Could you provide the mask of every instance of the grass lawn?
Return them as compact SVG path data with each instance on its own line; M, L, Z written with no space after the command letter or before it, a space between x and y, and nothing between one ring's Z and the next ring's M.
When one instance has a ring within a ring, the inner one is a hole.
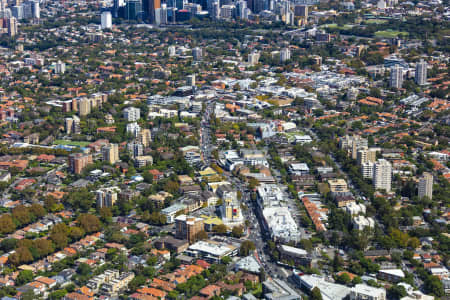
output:
M54 143L56 145L67 145L72 146L85 147L91 143L89 142L75 141L59 140L55 140Z
M339 24L332 23L330 24L324 24L320 26L320 28L324 28L337 29L350 29L354 26L352 25L346 24L342 26L337 25Z
M376 19L370 19L363 21L368 24L383 24L388 22L388 20Z
M408 32L404 32L391 30L388 30L384 31L379 31L375 32L375 36L377 37L388 38L394 38L398 36L400 34L404 35L408 35Z

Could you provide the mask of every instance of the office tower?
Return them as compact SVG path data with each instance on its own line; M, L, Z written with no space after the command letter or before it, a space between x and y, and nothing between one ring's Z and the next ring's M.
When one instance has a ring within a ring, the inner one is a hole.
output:
M195 86L196 82L195 74L191 74L193 75L188 75L186 79L186 85L189 86Z
M390 81L390 87L398 89L402 87L403 81L403 69L400 65L396 64L391 68Z
M181 215L175 218L176 226L176 232L175 237L179 239L188 240L189 243L194 243L197 239L198 233L204 230L204 222L202 218L198 218L184 215Z
M159 25L164 24L162 25L167 24L167 8L166 4L162 4L160 8L155 9L155 19L154 24Z
M101 15L101 28L104 29L108 29L112 28L112 16L111 12L107 11L103 11Z
M218 0L212 2L212 8L211 17L214 19L219 19L220 17L220 4Z
M420 198L427 197L432 200L433 186L433 176L431 173L425 172L419 180L418 189L418 197Z
M156 17L155 13L156 9L162 8L161 7L161 1L159 0L144 0L146 3L146 13L148 17L150 23L153 24L156 22Z
M8 33L9 37L14 37L18 32L17 23L17 19L14 17L10 17L12 18L8 19Z
M415 73L415 80L416 84L421 85L422 85L426 84L427 78L427 62L426 62L423 60L422 60L416 64Z
M124 108L123 114L124 118L129 122L134 122L140 119L140 109L135 107L129 107L125 109Z
M374 164L373 171L373 184L376 190L385 190L386 192L390 192L391 190L391 186L392 168L390 162L384 159L380 159Z
M125 13L125 19L130 20L138 20L142 15L142 7L141 0L128 0L126 4Z
M117 199L117 192L118 188L113 187L111 188L106 188L100 189L96 191L96 199L97 207L100 208L107 207L111 207L116 203Z
M296 5L294 8L295 17L296 16L306 18L308 18L308 6L306 5Z
M40 8L39 1L35 0L33 1L31 1L32 14L32 18L35 19L40 19Z
M81 173L88 165L93 163L92 155L90 154L77 153L69 155L69 170L73 173L77 174L81 174Z
M184 9L184 5L186 1L184 0L175 0L176 6L176 7L178 10L182 10Z
M143 129L139 132L137 140L145 147L148 147L150 144L152 137L151 138L151 133L150 129Z
M58 74L64 74L65 72L66 66L65 68L65 63L64 63L59 60L55 65L55 73Z
M137 137L139 134L141 130L141 127L135 122L127 124L126 130L127 132L135 137Z
M196 47L192 49L192 53L194 60L198 60L197 61L202 59L202 49L198 47Z
M114 18L118 18L119 14L118 16L119 8L119 0L113 0L113 3L112 14Z
M245 20L249 17L246 14L247 6L247 2L242 0L238 1L237 0L236 7L236 12L238 18Z
M248 62L250 65L254 65L258 64L260 56L259 52L253 52L249 54L248 55Z
M374 149L362 148L357 151L357 161L358 165L361 165L365 163L370 162L374 163L376 160L376 149Z
M222 5L221 8L220 13L220 17L223 19L231 19L233 17L233 13L235 10L235 6L233 5Z
M129 152L132 156L134 158L138 157L143 155L143 144L142 144L138 142L131 142L133 143L129 143L127 146Z
M290 59L291 57L291 53L289 48L283 48L282 50L281 48L280 55L280 61L283 62L284 62Z
M118 144L111 144L107 146L104 146L102 149L102 153L103 161L106 161L110 163L110 164L114 164L119 161L119 148Z
M79 115L80 117L85 116L91 113L91 100L87 98L82 98L78 103L79 111Z
M20 5L15 5L17 6L13 6L11 10L12 16L16 18L18 20L20 20L24 18L24 6Z

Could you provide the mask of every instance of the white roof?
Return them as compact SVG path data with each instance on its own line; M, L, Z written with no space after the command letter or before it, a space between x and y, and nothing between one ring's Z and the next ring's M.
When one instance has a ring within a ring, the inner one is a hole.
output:
M384 269L386 270L381 270L378 272L388 274L399 277L405 277L405 276L404 272L400 269Z
M298 255L304 256L308 254L309 253L305 250L300 248L293 247L286 245L281 245L281 248L286 252L287 252Z

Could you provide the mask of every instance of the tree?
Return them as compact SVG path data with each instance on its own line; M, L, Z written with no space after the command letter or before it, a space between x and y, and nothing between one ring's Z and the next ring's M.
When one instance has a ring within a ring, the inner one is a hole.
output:
M48 255L54 251L54 249L53 245L51 241L47 239L38 239L33 242L34 246L38 252L39 253L39 257L47 256Z
M228 229L227 230L227 226L223 224L221 224L214 226L213 229L214 232L220 234L226 234Z
M240 256L247 256L251 253L250 252L255 250L256 248L255 244L251 241L249 240L245 240L247 241L242 242L240 248Z
M198 232L195 238L197 240L204 240L208 238L208 233L207 235L206 231L202 230L199 232Z
M424 288L426 293L429 294L433 295L437 297L443 297L445 293L444 292L443 284L442 283L438 277L430 275L426 279L424 283Z
M238 238L242 237L243 233L243 227L241 226L235 226L234 228L233 226L232 232L232 236Z
M406 296L407 294L407 293L404 287L399 285L392 285L387 291L387 295L389 299L392 299L397 300L402 298Z
M113 215L111 209L108 207L102 207L99 212L101 219L102 222L106 223L110 223Z
M56 248L58 249L62 249L67 246L68 242L68 238L69 228L63 223L59 223L54 226L51 231L49 237L53 242L54 243Z
M311 290L311 292L310 299L313 300L322 300L322 296L319 288L315 287Z
M69 233L69 237L73 240L78 240L82 238L85 234L84 230L81 228L76 226L74 227L70 227Z
M35 203L36 204L32 204L29 209L32 214L37 218L41 218L46 215L46 212L43 206L39 204Z
M81 214L77 219L78 223L79 223L81 228L87 233L98 232L101 228L101 224L99 219L95 215L89 214Z
M13 232L16 228L16 226L10 214L5 214L1 216L0 217L0 233L3 234L9 233Z
M12 212L12 216L18 221L21 226L23 226L30 223L32 221L29 209L25 206L24 205L20 205L13 208Z
M350 283L351 281L351 280L350 276L346 273L342 273L341 275L337 276L336 281L338 283L346 285Z
M52 300L58 300L63 298L67 293L68 292L64 289L60 289L50 293L49 295L49 299Z
M33 256L29 249L26 247L20 247L16 249L15 253L11 254L8 258L9 262L12 264L16 266L21 264L26 263L33 261Z
M76 271L79 275L84 276L86 276L90 274L91 272L91 268L88 264L84 263L80 263Z
M231 258L228 256L226 256L221 259L221 263L227 265L230 263L231 263Z
M29 270L22 270L18 275L15 282L16 282L16 285L20 286L32 281L33 279L33 272Z

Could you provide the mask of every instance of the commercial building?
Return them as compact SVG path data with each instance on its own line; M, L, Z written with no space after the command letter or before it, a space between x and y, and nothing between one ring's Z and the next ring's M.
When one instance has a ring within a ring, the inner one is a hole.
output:
M358 284L351 288L349 298L351 300L386 300L386 290L383 288L377 288L369 286L365 284Z
M316 287L320 290L323 300L342 300L346 298L350 293L350 289L346 286L333 283L325 280L325 278L321 276L317 275L302 275L298 273L294 269L294 280L299 284L300 288L305 289L309 291Z
M343 179L330 179L332 180L328 180L329 188L330 188L330 192L334 193L343 192L348 192L348 189L346 181Z
M416 84L421 85L422 85L426 84L427 80L427 62L426 62L423 60L422 60L416 64L415 73L415 80Z
M373 171L373 184L375 188L376 189L381 190L385 190L386 192L390 192L391 190L392 167L390 162L384 159L380 159L374 164Z
M204 259L212 263L216 263L220 262L223 257L228 256L235 256L239 253L239 248L233 245L223 242L214 241L210 240L206 240L202 241L199 241L191 245L185 252L187 255Z
M302 296L296 292L296 291L289 287L287 283L281 280L277 279L270 279L263 282L263 289L264 299L269 300L301 300Z
M264 228L270 235L272 239L276 241L287 242L293 241L295 242L299 242L301 238L300 233L298 229L297 224L291 215L290 211L288 207L268 207L263 209L262 213L264 222L263 221Z
M181 211L185 212L186 208L187 207L183 204L177 203L161 210L161 214L165 216L166 218L166 222L170 224L174 223L175 221L176 214Z
M418 189L418 197L420 198L427 197L432 200L433 188L433 176L431 173L425 172L419 180Z
M184 215L181 215L175 218L176 228L176 233L175 237L179 239L183 239L187 240L191 243L195 242L199 233L204 230L204 221L202 218L198 218Z
M69 166L69 170L73 173L77 174L81 174L81 173L88 165L93 163L92 155L90 154L76 153L69 155L69 159L68 162Z
M119 148L118 144L111 144L107 146L104 146L102 149L102 153L103 161L106 161L111 164L114 164L119 161Z
M306 250L286 245L281 245L278 247L280 254L280 259L283 260L292 260L297 264L299 264L307 267L311 267L311 263L312 259L311 258Z

